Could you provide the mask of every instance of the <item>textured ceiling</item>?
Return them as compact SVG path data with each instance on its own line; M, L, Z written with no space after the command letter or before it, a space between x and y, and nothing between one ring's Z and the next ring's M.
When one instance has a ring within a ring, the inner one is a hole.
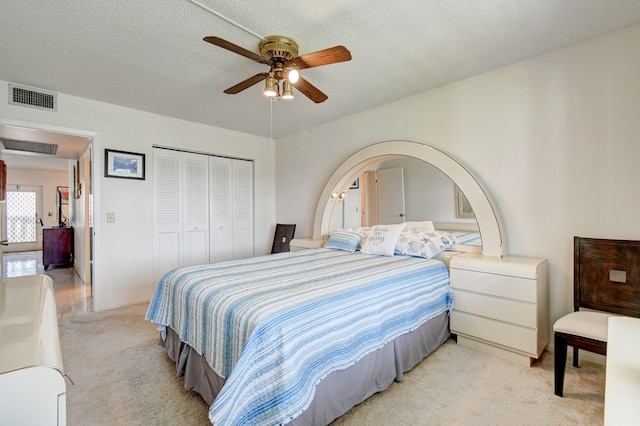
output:
M406 0L398 2L374 0L281 0L267 1L203 0L159 0L55 0L0 0L0 79L253 134L278 137L304 129L575 43L640 21L640 0ZM301 71L304 77L328 95L328 101L317 105L298 93L293 101L273 102L273 128L270 123L270 102L261 93L263 87L260 83L236 95L225 95L223 90L259 72L268 71L266 66L202 41L203 36L218 36L253 51L258 49L259 36L278 34L292 37L299 45L302 54L342 44L352 52L353 61Z

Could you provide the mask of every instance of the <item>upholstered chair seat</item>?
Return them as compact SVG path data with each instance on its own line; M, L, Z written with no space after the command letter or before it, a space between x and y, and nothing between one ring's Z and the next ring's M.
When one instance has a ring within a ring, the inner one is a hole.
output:
M573 346L573 367L579 367L578 350L582 349L602 355L606 355L608 336L608 319L617 315L612 313L581 310L570 313L557 320L553 325L554 337L554 383L554 393L559 396L563 396L564 375L566 362L567 346Z
M616 315L610 313L586 311L576 311L568 314L562 317L555 322L553 326L553 331L579 336L604 342L607 342L608 324L608 318Z

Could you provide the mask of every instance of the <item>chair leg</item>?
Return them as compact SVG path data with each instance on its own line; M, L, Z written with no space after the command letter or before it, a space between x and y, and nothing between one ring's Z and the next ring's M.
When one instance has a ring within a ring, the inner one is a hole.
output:
M561 397L563 396L563 390L564 378L566 363L567 348L568 344L566 338L556 333L554 335L554 394Z
M573 349L573 367L578 368L579 368L579 358L578 351L579 353L578 347L574 346Z

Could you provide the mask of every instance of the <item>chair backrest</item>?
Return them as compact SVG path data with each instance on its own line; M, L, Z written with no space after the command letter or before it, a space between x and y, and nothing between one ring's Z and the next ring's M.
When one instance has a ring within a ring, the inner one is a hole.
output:
M275 230L271 253L290 252L290 242L294 237L296 225L294 224L277 224Z
M618 240L576 237L574 239L574 309L585 308L636 317L640 317L640 241Z

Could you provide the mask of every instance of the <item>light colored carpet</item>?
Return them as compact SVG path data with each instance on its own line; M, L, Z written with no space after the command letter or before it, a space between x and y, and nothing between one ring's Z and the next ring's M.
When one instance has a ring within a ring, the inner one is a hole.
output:
M406 375L403 382L393 384L389 389L370 398L333 423L341 426L392 425L599 425L603 424L604 402L604 366L583 362L579 370L567 365L564 399L553 395L553 357L546 351L541 361L528 368L462 347L450 340ZM175 364L169 360L164 349L158 345L158 334L154 326L144 320L147 305L136 305L104 312L83 314L60 319L59 323L65 370L76 384L67 386L67 417L69 425L206 425L208 407L196 393L184 390L182 379L175 376Z
M67 422L68 426L102 425L208 425L207 405L196 393L184 390L182 379L176 377L175 365L167 356L165 349L158 344L158 332L152 324L144 320L147 305L137 305L98 313L87 313L59 319L59 328L65 371L76 385L67 384Z

